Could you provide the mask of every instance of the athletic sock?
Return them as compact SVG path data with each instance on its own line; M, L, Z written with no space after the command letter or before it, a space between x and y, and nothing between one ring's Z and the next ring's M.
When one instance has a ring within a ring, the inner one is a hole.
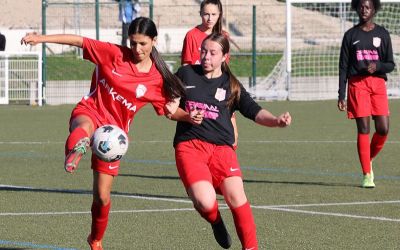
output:
M359 132L357 139L357 147L359 158L361 164L362 170L364 175L368 173L370 173L370 147L369 134L360 134Z
M258 244L256 236L256 227L253 216L251 208L249 202L246 202L245 204L239 207L231 209L236 229L239 238L242 244L242 249L251 249L258 250Z
M92 240L101 241L103 237L106 230L107 225L108 221L108 217L111 205L111 200L107 205L103 206L97 202L93 202L91 210L92 214L91 238Z
M387 135L380 135L375 132L372 138L370 148L370 161L372 161L372 159L376 157L376 156L382 149L386 141L387 137Z
M88 135L86 131L82 128L78 127L72 131L69 135L65 144L65 155L69 155L67 154L74 148L78 141L85 137L88 137Z
M208 211L203 211L196 208L196 209L202 217L210 223L213 224L217 222L221 219L221 217L220 213L218 209L218 203L216 200L212 209Z

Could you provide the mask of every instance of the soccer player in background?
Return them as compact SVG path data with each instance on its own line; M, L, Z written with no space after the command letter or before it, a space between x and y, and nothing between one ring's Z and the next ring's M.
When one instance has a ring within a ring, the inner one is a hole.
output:
M340 52L339 69L339 90L338 107L341 112L347 109L347 115L349 119L355 119L357 127L357 146L359 158L362 167L363 177L361 186L365 188L374 188L374 173L372 169L372 161L382 149L386 140L389 129L389 112L387 92L386 86L387 74L393 70L395 66L393 58L391 39L388 31L384 28L373 21L374 16L379 10L381 6L380 0L352 0L351 5L352 9L356 11L359 17L359 23L347 31L344 35ZM375 123L375 132L370 143L370 119L371 115ZM347 105L345 101L346 83L348 82L347 97Z
M187 32L184 40L181 55L181 65L187 65L200 64L200 54L202 41L209 35L212 33L222 33L229 38L228 32L222 30L223 14L223 10L222 3L218 0L203 0L200 5L200 15L203 22ZM233 145L236 150L238 141L238 131L235 114L234 112L231 119L234 128L235 140ZM229 56L228 54L227 63L229 62Z
M157 32L154 22L150 18L141 17L134 20L129 27L130 48L75 35L39 35L31 33L22 38L21 43L33 45L40 43L50 43L65 44L83 48L83 57L96 65L93 75L89 94L83 97L73 110L70 119L70 133L65 144L65 170L71 173L75 171L81 158L86 152L89 146L91 137L96 129L102 125L109 124L115 125L127 132L135 114L145 105L151 102L158 116L176 112L168 108L167 103L173 99L183 95L185 90L179 79L169 71L167 66L158 53L155 47ZM118 175L120 161L110 162L101 161L96 155L92 153L91 164L93 171L93 200L91 209L92 215L91 231L87 239L92 250L102 250L102 239L107 226L111 202L110 193L114 177Z
M244 191L242 176L236 153L233 148L234 136L233 126L230 119L234 111L238 110L246 117L261 125L269 127L285 127L291 124L291 116L287 112L277 117L259 106L231 72L226 61L229 51L229 41L225 35L213 33L203 40L201 51L201 65L190 65L182 66L176 74L186 86L186 96L180 99L179 109L169 118L178 121L174 141L176 163L179 174L187 193L192 201L195 208L202 217L210 223L216 240L220 246L226 249L231 246L231 239L219 212L216 194L222 194L232 213L237 233L243 249L258 249L256 234L256 227L249 202Z

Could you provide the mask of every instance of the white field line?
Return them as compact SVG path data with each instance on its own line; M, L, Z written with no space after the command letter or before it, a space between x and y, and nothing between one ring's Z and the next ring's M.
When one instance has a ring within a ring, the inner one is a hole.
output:
M356 143L356 141L354 140L242 140L239 142L244 143L249 143L266 144L271 143L269 144L280 143L290 143L294 144L301 143L316 143L314 144L321 143ZM45 141L0 141L0 144L24 144L28 145L43 144L65 144L65 142ZM143 143L172 143L172 140L145 140L141 141L139 140L135 140L130 143L138 144ZM385 143L392 144L400 144L400 141L388 141Z
M315 207L338 206L363 205L392 204L400 203L400 200L394 200L392 201L373 201L357 202L335 203L326 203L304 204L277 205L261 206L251 206L255 209L261 209L308 214L317 215L321 215L362 219L396 222L400 222L400 219L395 219L383 217L363 216L339 213L333 213L310 211L289 208L292 207ZM76 212L70 211L64 212L28 212L14 213L10 212L0 213L0 216L43 216L50 215L48 216L63 215L73 215L90 214L90 211L78 211ZM167 212L190 211L194 210L192 207L190 208L155 209L127 210L112 210L111 213L138 213L161 212ZM177 203L184 203L189 204L192 202L188 200L172 199L155 197L151 197L132 195L123 195L113 194L112 197L120 197L151 200L158 201L165 201ZM16 186L10 185L0 185L0 187L16 188L17 189L33 190L38 189L31 187ZM220 204L220 209L228 209L227 204ZM42 189L40 190L58 191L62 191L62 189ZM82 194L89 195L91 194L87 192ZM68 192L72 190L64 190Z
M266 209L272 210L288 212L301 213L305 214L318 215L332 216L339 217L345 217L359 219L377 220L381 221L398 222L400 222L400 219L395 219L383 217L365 216L355 215L339 213L331 213L325 212L309 211L301 210L286 208L277 208L271 207Z
M339 206L358 205L363 205L382 204L394 204L399 203L400 205L400 200L394 200L390 201L372 201L358 202L354 202L334 203L325 203L305 204L297 204L281 205L261 206L251 206L253 207L263 209L276 208L280 208L280 207L284 208L293 207L314 207L333 206Z

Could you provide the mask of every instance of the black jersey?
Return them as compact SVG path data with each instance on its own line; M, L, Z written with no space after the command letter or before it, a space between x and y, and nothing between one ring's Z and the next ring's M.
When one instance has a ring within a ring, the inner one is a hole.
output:
M347 31L344 35L340 52L339 69L339 100L345 100L346 84L348 79L353 76L367 76L372 74L367 71L368 65L371 62L376 63L376 72L371 75L380 77L387 80L386 72L387 73L391 72L394 68L393 52L392 48L391 39L388 31L383 27L376 24L375 25L374 29L370 31L364 31L357 25Z
M236 104L230 109L227 105L227 102L231 93L230 89L229 74L223 73L220 77L209 79L204 76L201 65L187 65L182 67L178 70L177 75L183 82L186 88L186 96L180 100L180 107L188 112L195 109L204 111L204 118L201 125L193 125L187 122L177 122L176 131L174 139L174 145L180 142L194 139L198 139L219 145L232 145L234 142L234 131L231 119L233 112L237 110L246 117L254 121L257 114L261 108L251 97L241 84L240 102Z

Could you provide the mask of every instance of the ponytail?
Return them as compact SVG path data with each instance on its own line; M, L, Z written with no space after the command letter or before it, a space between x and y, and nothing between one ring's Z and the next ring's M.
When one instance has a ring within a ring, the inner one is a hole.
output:
M151 56L154 62L157 69L160 73L163 79L163 86L164 92L169 99L172 100L176 98L181 97L185 95L185 90L181 81L177 76L171 73L167 65L164 60L163 60L155 47L152 48Z

